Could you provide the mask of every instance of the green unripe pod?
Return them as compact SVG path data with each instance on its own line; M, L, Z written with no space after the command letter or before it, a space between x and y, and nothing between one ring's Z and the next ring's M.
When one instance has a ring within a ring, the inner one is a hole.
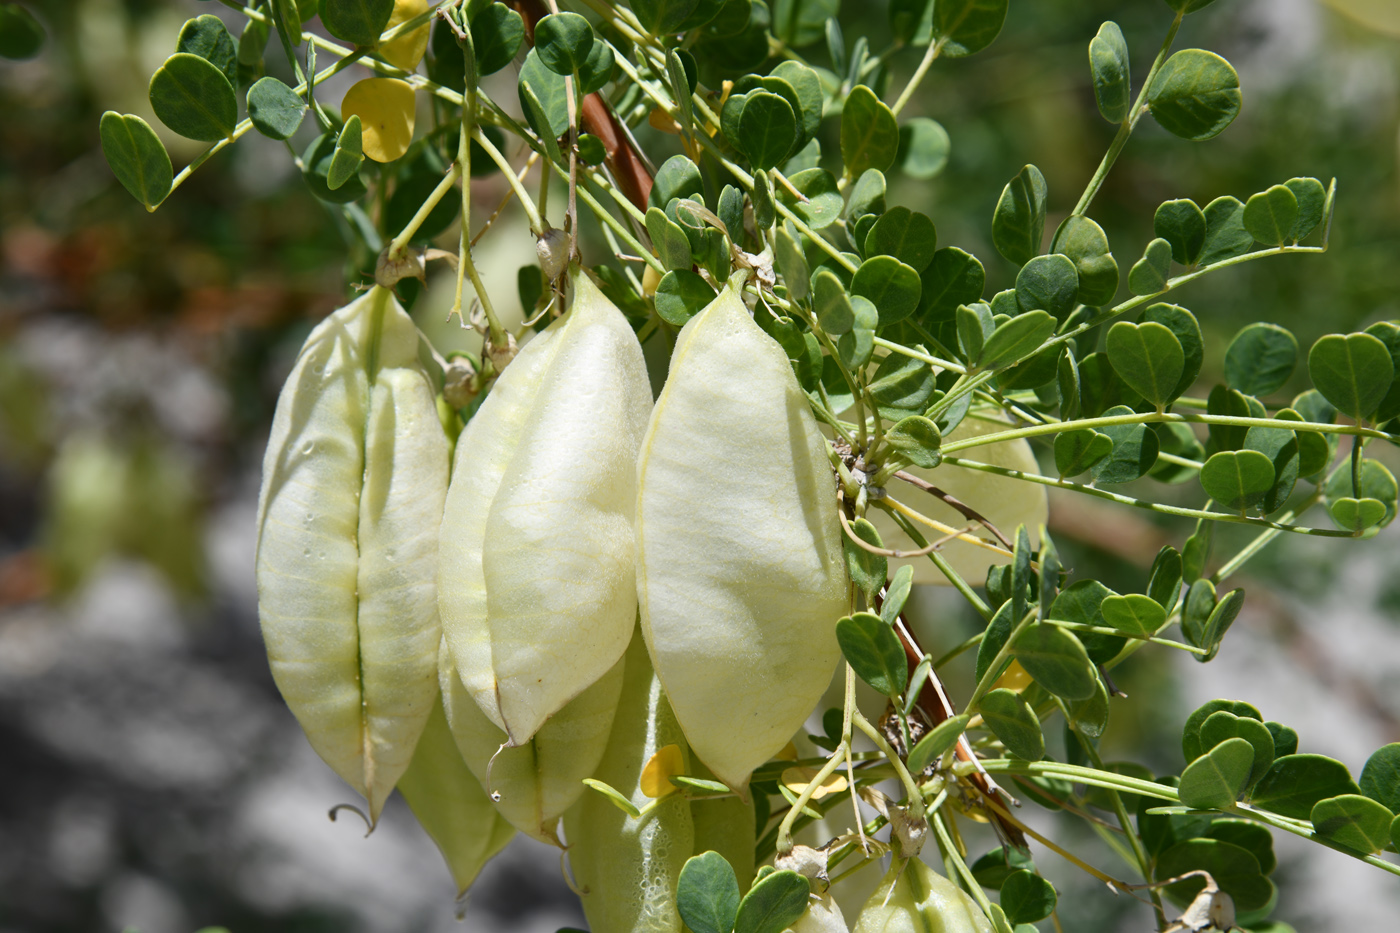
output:
M274 679L317 753L368 801L372 822L408 764L435 701L439 626L436 593L436 531L447 489L449 441L440 427L435 403L436 389L419 356L420 333L389 291L377 287L317 325L306 341L279 398L264 464L259 506L256 569L261 624Z
M859 915L853 933L992 933L992 925L969 895L947 878L939 874L917 857L903 864L897 858Z

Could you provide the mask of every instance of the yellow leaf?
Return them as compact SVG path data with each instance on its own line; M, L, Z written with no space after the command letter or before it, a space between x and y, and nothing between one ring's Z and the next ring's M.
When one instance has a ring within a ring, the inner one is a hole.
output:
M1013 660L1007 668L993 685L993 689L1008 689L1019 693L1026 689L1032 681L1030 676L1017 660Z
M790 790L800 795L817 775L819 769L808 767L793 767L785 770L782 775L782 782ZM826 778L811 795L811 799L818 800L828 795L845 791L848 785L847 777L839 773L833 773Z
M378 50L384 59L407 71L414 71L424 57L429 37L429 23L424 24L380 46ZM428 8L427 0L396 0L393 12L386 25L387 30L427 12Z
M661 748L650 759L643 770L640 781L640 788L647 797L655 799L674 793L678 788L670 782L671 777L682 773L684 766L683 755L678 745L672 744Z
M415 110L414 90L406 81L390 78L372 78L362 80L350 88L342 101L342 115L346 120L352 115L358 115L362 123L362 148L365 156L379 162L390 162L404 155L413 139Z
M797 761L798 757L798 752L794 742L790 741L779 752L774 755L774 759L779 760Z

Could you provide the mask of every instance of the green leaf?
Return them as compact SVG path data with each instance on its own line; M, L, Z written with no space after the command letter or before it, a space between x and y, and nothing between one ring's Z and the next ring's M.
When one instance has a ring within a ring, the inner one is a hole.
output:
M502 3L491 3L486 5L471 19L470 26L471 41L474 49L478 73L483 76L500 71L512 62L524 41L525 35L524 22L519 12Z
M928 180L940 174L946 166L950 155L951 145L948 133L940 123L928 117L915 117L906 121L900 128L899 148L896 157L896 164L905 175L916 180Z
M1086 305L1100 306L1109 304L1116 293L1119 283L1119 268L1111 253L1107 238L1100 226L1086 217L1075 215L1066 219L1057 230L1051 250L1068 256L1074 264L1078 275L1078 301Z
M28 10L16 3L0 3L0 57L15 60L30 59L38 53L46 37L46 33L43 27Z
M674 199L694 199L703 203L704 184L697 167L694 162L684 155L676 155L667 159L657 171L648 204L663 209Z
M362 142L362 127L359 115L353 113L345 123L337 137L325 176L325 184L330 191L338 190L357 173L363 161Z
M562 12L546 15L536 23L534 48L543 64L552 71L562 76L569 76L582 67L594 46L594 36L592 28L587 19L576 13Z
M1277 866L1277 859L1274 853L1272 836L1268 828L1258 823L1242 819L1223 818L1213 820L1203 834L1207 837L1238 846L1253 855L1258 863L1262 874L1270 874Z
M1353 489L1352 474L1349 461L1341 462L1327 478L1323 491L1330 511L1333 505L1345 497L1354 497L1362 500L1369 499L1381 502L1386 510L1382 521L1387 525L1396 516L1397 484L1395 477L1381 462L1366 457L1360 465L1361 481L1359 489ZM1364 510L1371 511L1372 506Z
M1108 435L1114 442L1113 453L1095 468L1093 475L1099 484L1114 484L1130 482L1147 474L1155 464L1160 450L1156 434L1142 423L1102 427L1101 432ZM1131 414L1132 410L1124 406L1117 406L1104 412L1105 417Z
M290 138L300 126L306 110L306 104L289 86L274 77L268 76L260 79L248 89L247 98L248 115L255 129L264 135L274 139L282 140Z
M860 547L847 538L844 542L848 573L859 590L873 603L875 594L884 586L887 578L887 558ZM857 518L852 524L852 528L861 540L874 547L884 547L880 535L873 524L863 518Z
M1228 710L1219 710L1212 714L1200 725L1200 739L1202 748L1207 751L1230 739L1239 738L1249 742L1254 751L1253 761L1246 786L1250 786L1259 781L1272 765L1275 757L1275 750L1272 735L1265 725L1254 718L1238 716Z
M1054 332L1057 320L1043 310L1033 310L1018 315L996 327L985 339L976 364L980 369L997 370L1033 354Z
M1228 509L1242 512L1259 504L1273 485L1276 477L1274 466L1269 457L1255 450L1221 451L1211 456L1202 467L1200 474L1201 485L1209 496Z
M882 695L893 698L901 695L907 686L908 670L903 646L892 628L877 616L870 613L857 613L836 622L837 641L847 661L858 676Z
M665 274L657 286L654 299L657 314L668 323L677 327L682 326L715 298L716 292L702 277L688 269L674 269Z
M1172 244L1167 240L1159 237L1149 243L1142 258L1130 270L1128 281L1131 292L1139 296L1155 294L1164 290L1169 276L1172 253Z
M303 177L311 191L318 199L332 203L347 203L358 199L368 192L363 180L357 172L352 170L344 181L334 189L329 186L330 174L339 157L336 134L328 132L318 137L308 146L303 155ZM358 117L352 117L351 121L347 121L347 129L353 122L358 130ZM346 131L342 131L342 139Z
M1086 737L1095 740L1101 737L1107 725L1109 710L1107 689L1100 679L1094 693L1091 697L1068 704L1066 720L1067 726Z
M1194 656L1198 662L1203 663L1210 661L1216 656L1224 636L1242 608L1245 596L1243 589L1237 589L1228 593L1217 601L1201 625L1191 625L1189 633L1186 620L1183 620L1183 633L1187 636L1187 641L1198 647L1206 649L1207 654Z
M974 54L991 44L1000 32L1007 14L1009 0L935 0L933 12L933 35L945 41L943 54L949 57L959 57Z
M231 134L237 121L237 102L232 85L219 69L201 57L188 53L175 53L153 75L149 88L149 98L156 115L173 131L188 138L211 142L225 138Z
M661 263L669 270L689 270L694 263L689 240L684 230L677 224L670 220L662 210L653 207L648 209L646 216L646 227Z
M138 116L106 111L102 117L98 128L103 153L114 175L127 191L150 211L155 209L172 190L173 172L169 156L160 140L148 124Z
M641 812L631 803L630 799L614 788L604 782L590 778L583 779L582 783L601 793L623 812L634 819L641 817Z
M1106 350L1110 362L1120 379L1161 411L1172 402L1184 372L1185 358L1182 344L1171 330L1162 324L1151 322L1141 324L1119 321L1109 329L1106 339Z
M1319 224L1323 217L1326 200L1326 190L1320 181L1314 178L1293 178L1284 184L1295 196L1298 206L1298 218L1289 234L1289 242L1297 242L1308 236Z
M1079 284L1077 270L1073 261L1064 255L1053 254L1030 258L1022 267L1017 277L1015 293L1017 305L1024 311L1039 310L1047 311L1059 321L1066 320L1078 302Z
M398 236L406 227L441 180L441 173L421 160L410 171L401 174L384 212L385 231L392 236ZM426 244L443 231L455 220L460 210L460 200L455 197L446 197L439 201L411 239L413 243Z
M1011 633L1014 626L1012 620L1012 603L1007 599L998 609L984 631L983 638L978 647L975 669L975 678L980 681L986 674L992 662L1005 644Z
M868 259L857 269L852 281L851 291L853 295L867 298L879 311L879 318L882 325L892 324L913 314L919 303L921 284L918 273L911 267L890 256L881 255Z
M1069 586L1055 598L1049 609L1049 615L1052 619L1102 627L1107 624L1101 612L1102 602L1115 593L1096 580L1081 580ZM1092 661L1106 661L1115 656L1126 643L1122 637L1095 633L1083 633L1080 640Z
M887 589L886 596L881 605L881 617L886 624L893 625L897 619L912 589L913 581L913 567L906 564L899 568Z
M1100 607L1105 624L1131 636L1144 638L1153 636L1166 621L1167 611L1161 604L1149 596L1137 594L1106 597Z
M1179 598L1183 572L1183 563L1181 555L1174 547L1167 545L1160 550L1150 569L1147 595L1159 604L1169 614L1175 606Z
M1205 207L1206 233L1204 245L1197 259L1197 264L1203 266L1240 256L1248 252L1254 244L1254 238L1245 227L1244 217L1245 205L1233 196L1223 196L1212 201Z
M1171 845L1159 856L1153 873L1158 881L1162 881L1194 871L1206 871L1232 900L1238 910L1245 911L1265 907L1277 894L1272 882L1263 876L1258 861L1248 850L1222 840L1207 838L1189 838ZM1172 900L1181 905L1188 904L1205 885L1204 879L1197 876L1168 886L1165 891Z
M895 412L925 411L935 387L935 374L925 362L892 352L882 360L868 387L871 395L883 413L888 411L890 420L904 416Z
M780 79L788 84L794 92L797 106L800 145L805 145L815 138L821 123L825 101L820 79L813 69L797 61L785 60L773 69L769 79Z
M1316 388L1338 411L1358 420L1371 417L1387 394L1395 375L1391 355L1385 344L1370 334L1333 335L1320 338L1313 346L1308 357L1309 373Z
M187 21L182 28L177 41L176 51L193 54L210 62L227 78L231 86L238 86L238 51L227 28L219 18L211 14L204 14Z
M1296 339L1290 332L1274 324L1257 322L1242 329L1227 348L1224 365L1227 385L1245 394L1258 397L1270 394L1281 388L1291 376L1297 361L1298 347Z
M831 270L819 269L811 276L811 286L814 308L819 322L824 330L830 335L842 335L851 330L854 320L851 302L839 278Z
M849 202L846 206L846 215L849 223L866 214L883 214L886 209L886 198L887 184L884 174L876 169L867 169L857 180L851 191Z
M327 30L336 37L359 46L373 46L385 29L394 8L394 0L320 0L319 15Z
M1111 123L1122 123L1127 119L1131 108L1131 86L1129 64L1129 50L1120 28L1116 23L1110 21L1102 24L1096 36L1089 44L1089 57L1094 91L1100 114Z
M1390 827L1395 815L1386 807L1369 797L1355 794L1345 794L1318 801L1311 810L1310 818L1317 835L1321 838L1351 850L1368 854L1377 854L1390 842Z
M1275 185L1265 191L1252 195L1244 207L1243 222L1248 232L1259 242L1271 246L1280 246L1289 241L1292 231L1299 220L1299 211L1296 197L1290 189L1283 185Z
M1161 68L1148 93L1148 105L1156 121L1174 135L1189 140L1198 141L1212 138L1224 130L1238 115L1241 105L1238 75L1228 61L1213 52L1197 49L1186 49L1173 54Z
M1249 800L1253 805L1287 817L1305 820L1310 819L1313 806L1321 800L1343 795L1360 793L1344 764L1337 760L1314 754L1296 754L1279 757L1254 790Z
M1023 265L1039 253L1043 239L1046 214L1047 188L1043 175L1035 165L1027 165L1003 190L993 215L992 232L994 245L1005 258L1016 265Z
M907 760L908 768L912 774L918 775L937 761L947 749L951 748L966 728L971 716L965 713L946 719L927 733L914 747L909 754Z
M687 859L679 874L676 892L676 903L681 919L693 933L729 933L733 929L740 901L740 891L734 869L724 857L714 850Z
M778 187L778 200L813 229L821 230L839 218L843 205L843 198L833 174L821 168L811 168L794 174L787 180L807 199L801 202L784 186Z
M1011 872L1003 881L1000 892L1000 904L1008 922L1019 925L1032 923L1045 918L1055 909L1057 901L1055 889L1048 881L1028 869Z
M780 95L764 90L755 90L746 95L738 126L738 142L754 168L761 171L773 168L785 160L797 140L797 121L792 105Z
M839 7L839 0L774 0L772 17L772 30L774 35L793 48L801 48L824 38L826 21L836 17Z
M927 268L935 255L937 240L936 228L932 220L925 214L913 212L903 206L893 208L879 217L865 239L864 246L866 256L884 255L891 256L920 273Z
M1087 471L1112 453L1113 441L1109 436L1091 429L1080 429L1062 432L1055 437L1053 448L1056 468L1061 478L1075 476Z
M1096 688L1097 676L1081 643L1071 634L1049 623L1032 622L1022 631L1015 642L1015 657L1037 683L1053 694L1070 700L1085 699L1091 696Z
M941 435L935 423L923 416L910 416L899 420L886 434L887 443L916 466L929 469L937 467L943 460L940 452Z
M990 308L982 301L969 305L960 306L956 313L956 326L959 344L965 357L969 360L980 359L985 340L995 328Z
M304 18L297 0L272 0L272 11L275 15L276 20L280 22L294 47L300 47L302 40L301 28Z
M1216 699L1201 705L1188 716L1183 728L1182 749L1184 757L1187 762L1193 761L1206 751L1202 743L1200 735L1201 728L1205 721L1217 711L1224 710L1232 713L1241 718L1251 718L1262 722L1262 716L1256 708L1244 701Z
M956 247L945 247L936 251L930 264L921 275L920 319L927 326L953 320L958 305L976 303L981 297L985 287L985 271L980 261L970 254Z
M1183 771L1178 791L1182 804L1197 809L1228 809L1245 789L1250 773L1255 754L1253 746L1243 738L1230 738L1211 748Z
M1328 505L1329 514L1339 529L1350 531L1358 535L1382 523L1386 516L1386 504L1372 497L1359 499L1348 497L1332 500Z
M844 105L841 118L840 144L845 173L848 178L855 179L871 167L883 172L892 166L898 153L900 133L897 122L889 107L879 100L871 89L864 85L858 85L851 91Z
M1200 372L1204 357L1204 343L1198 322L1191 312L1181 306L1164 303L1157 303L1148 307L1139 321L1159 324L1167 328L1176 338L1183 351L1183 366L1180 378L1170 392L1170 397L1174 399L1185 393L1194 383Z
M1393 812L1400 811L1400 743L1391 743L1380 748L1373 753L1364 766L1358 782L1361 793L1383 805Z
M1171 245L1173 259L1181 265L1190 266L1195 264L1204 246L1207 233L1207 224L1203 211L1190 198L1164 202L1158 207L1154 216L1154 231L1157 237L1167 240Z
M974 877L982 886L998 891L1010 875L1021 870L1034 871L1034 864L1028 852L1012 846L1000 846L991 850L972 863L970 869Z
M770 873L755 883L739 904L733 933L779 933L791 926L805 913L811 888L807 880L795 871L785 870Z
M1045 743L1039 720L1026 700L1020 694L1008 689L996 689L983 696L979 709L987 726L1013 755L1031 761L1039 761L1045 755Z
M838 353L849 370L863 369L869 362L873 352L874 328L861 325L863 320L877 320L877 312L868 299L857 296L850 300L856 323L849 332L843 334L838 342Z
M269 38L269 29L266 23L250 19L246 24L238 42L237 55L239 64L247 68L254 69L260 68L263 58L263 54Z
M1184 14L1183 15L1195 12L1211 4L1215 0L1165 0L1174 11Z

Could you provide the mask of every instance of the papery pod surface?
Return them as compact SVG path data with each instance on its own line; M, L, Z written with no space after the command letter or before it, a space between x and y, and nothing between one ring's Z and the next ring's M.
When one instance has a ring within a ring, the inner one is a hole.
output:
M897 859L859 915L853 933L992 933L992 925L973 899L950 880L935 871L916 857L903 866Z
M458 751L483 789L498 796L493 805L512 826L543 842L562 847L557 832L559 818L588 790L582 781L593 776L606 749L623 683L624 661L620 658L615 666L556 713L524 745L502 749L507 735L488 719L468 693L456 673L444 640L440 656L440 683L447 717Z
M678 793L666 798L640 819L629 816L603 795L590 789L564 816L564 825L571 869L592 933L679 933L683 927L676 907L676 886L681 869L694 850L694 837L689 803ZM621 792L640 811L655 802L641 790L642 771L658 750L672 744L679 745L686 760L685 739L652 666L639 632L626 652L622 694L607 751L595 777Z
M1038 547L1037 529L1048 521L1048 500L1046 486L949 464L931 469L906 467L906 471L928 482L980 513L1010 538L1020 524L1025 524L1031 535L1032 547ZM1009 563L1009 556L957 539L946 544L938 551L959 575L975 585L984 581L989 565ZM1033 451L1024 438L959 451L959 457L1033 474L1041 472ZM893 497L956 531L972 523L960 512L926 492L896 478L889 481L886 488ZM947 585L949 581L928 557L888 559L891 578L899 567L909 563L914 569L914 583ZM866 516L876 526L886 547L910 549L909 538L883 510L871 508ZM944 440L957 441L1006 430L1006 425L981 420L970 415ZM975 524L971 533L992 543L996 539L984 528ZM942 535L934 529L916 524L930 542Z
M508 844L515 832L514 828L496 812L491 801L461 757L449 729L442 705L439 701L434 706L408 768L400 778L397 786L419 823L438 847L456 884L459 897L467 891L485 864Z
M810 902L807 910L799 920L789 929L786 933L849 933L849 929L840 907L831 894L827 893L818 899Z
M755 324L733 285L683 327L638 460L638 587L643 628L656 670L693 750L727 786L742 788L753 770L785 745L826 687L839 656L833 627L846 605L847 581L842 555L833 478L822 437L783 350Z
M708 851L717 851L734 869L741 890L746 890L751 886L756 870L756 812L753 799L745 800L737 796L725 796L716 798L697 797L692 799L690 805L694 834L693 854L698 855ZM705 779L714 779L714 775L697 759L693 759L689 775Z
M419 358L420 333L387 290L377 287L317 325L306 341L279 398L264 463L259 507L256 564L260 619L274 679L317 753L367 800L373 821L407 765L434 704L439 628L436 593L436 531L447 488L449 442L437 418L435 386Z
M529 342L507 368L459 438L440 538L440 604L449 650L461 680L486 715L517 745L527 742L545 720L610 670L626 650L636 618L634 547L630 533L635 505L635 459L652 401L641 348L627 321L584 274L577 276L572 309Z

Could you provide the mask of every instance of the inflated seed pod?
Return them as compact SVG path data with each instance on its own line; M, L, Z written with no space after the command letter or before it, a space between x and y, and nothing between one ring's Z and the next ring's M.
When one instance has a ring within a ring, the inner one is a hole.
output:
M807 910L797 922L786 933L849 933L849 929L840 907L831 894L827 893L816 900L810 902Z
M907 471L934 485L987 518L1013 541L1016 528L1024 523L1031 534L1033 548L1039 544L1036 529L1048 521L1047 487L1017 479L950 465L930 469L907 467ZM1009 563L1009 557L961 540L946 543L939 552L964 579L976 586L984 581L989 565ZM929 517L957 530L974 524L960 512L926 492L896 478L889 481L886 487L891 496ZM956 456L1028 473L1041 472L1028 441L1019 439L959 451ZM909 564L914 568L914 582L946 585L948 580L927 557L888 560L891 578L900 565ZM888 547L910 549L907 536L883 510L871 508L867 514ZM952 442L1007 430L1005 425L978 419L970 415L944 440ZM943 535L927 525L915 524L929 542ZM983 527L975 524L971 532L982 539L995 540Z
M676 904L676 888L680 870L693 852L694 837L689 803L678 793L656 802L641 790L643 769L659 749L678 744L685 764L685 739L650 663L645 645L638 632L627 650L621 699L604 759L595 776L627 797L639 811L655 803L655 809L639 818L630 817L602 794L590 789L564 816L570 865L592 933L679 933L682 927Z
M440 683L448 722L460 754L482 787L495 795L495 808L517 829L545 843L563 847L556 833L560 817L587 789L582 780L593 776L606 748L623 682L624 661L620 659L607 673L559 710L523 746L502 748L507 735L491 722L471 698L456 673L444 640L439 659Z
M441 529L439 597L445 635L458 675L483 712L518 746L528 742L545 720L610 670L624 653L635 625L636 601L632 524L635 505L635 459L652 401L641 349L628 322L585 275L576 278L573 308L523 347L460 436Z
M694 833L693 855L715 850L724 857L734 869L741 890L747 891L753 880L756 869L755 850L755 806L752 798L746 801L736 796L727 796L712 799L701 797L691 800L691 810ZM713 780L713 774L697 759L693 759L689 775Z
M434 385L419 359L420 333L387 289L375 288L318 324L306 341L279 398L264 463L259 507L256 570L261 624L274 680L320 757L367 799L373 821L408 764L437 694L437 647L440 636L436 594L437 528L447 488L449 442L438 420Z
M506 846L515 833L514 828L496 812L490 799L461 757L448 727L442 705L439 701L434 706L408 768L400 778L397 786L418 821L440 850L457 886L459 897L466 892L486 862Z
M657 402L638 461L637 578L643 630L657 672L693 750L726 785L740 790L753 769L783 748L825 689L840 655L833 626L846 607L847 586L836 507L835 484L822 437L784 352L754 321L732 285L685 325L677 340L667 382Z
M992 933L993 927L971 896L915 857L903 865L897 858L859 915L853 933Z

